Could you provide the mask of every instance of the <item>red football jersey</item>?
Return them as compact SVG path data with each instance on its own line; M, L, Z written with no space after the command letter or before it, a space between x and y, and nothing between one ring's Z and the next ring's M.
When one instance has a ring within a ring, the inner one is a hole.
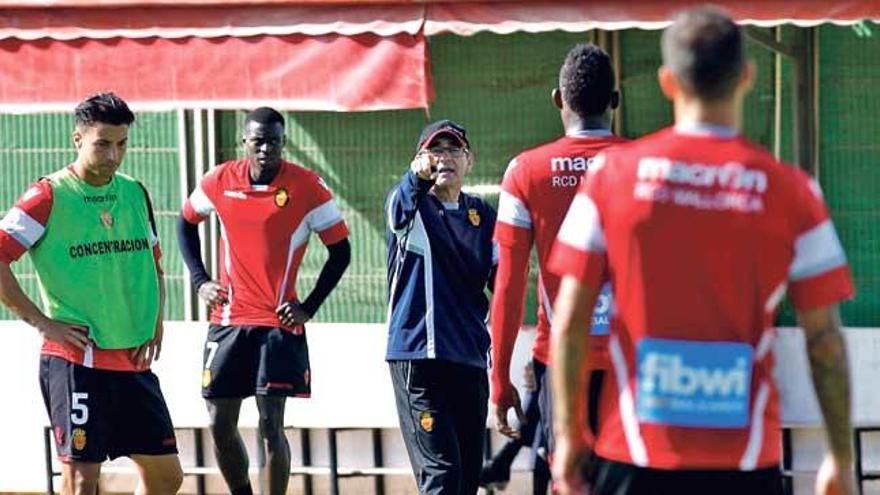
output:
M780 431L778 392L772 378L775 311L786 290L795 308L802 310L830 305L851 297L854 292L845 256L816 183L799 169L778 163L769 153L734 133L700 128L667 129L597 156L561 228L549 263L552 272L576 277L595 290L610 277L616 309L612 317L609 350L614 378L606 382L600 403L600 431L594 447L598 455L616 461L664 469L753 469L779 465Z
M581 135L567 136L523 152L511 161L502 182L495 236L499 245L509 247L525 254L523 262L528 263L528 254L534 242L537 250L540 271L537 288L538 306L536 337L532 350L534 358L544 363L549 363L549 335L552 316L552 308L558 289L560 277L546 269L552 246L570 204L594 156L606 148L627 141L606 131L588 131ZM526 287L497 287L492 301L492 321L493 335L502 337L493 340L495 368L507 370L517 331L522 323L504 318L512 304L520 304ZM595 358L591 361L599 368L606 368L605 337L593 338Z
M325 245L333 244L347 238L348 230L329 189L318 175L293 163L283 162L277 175L269 185L251 185L248 159L222 163L204 177L183 206L183 217L191 223L198 223L215 211L223 231L219 249L220 273L219 283L228 291L228 303L212 309L211 320L215 324L229 326L245 325L283 327L274 311L281 303L297 298L296 277L312 231L317 233Z

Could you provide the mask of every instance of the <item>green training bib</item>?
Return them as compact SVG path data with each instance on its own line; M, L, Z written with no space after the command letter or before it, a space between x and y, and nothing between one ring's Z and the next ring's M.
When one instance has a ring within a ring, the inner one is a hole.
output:
M49 176L54 199L44 236L28 251L35 265L45 310L48 316L57 320L89 327L90 336L100 349L121 349L139 346L153 337L159 309L159 287L152 247L155 238L151 227L146 193L138 182L118 172L107 186L96 187L88 185L66 168Z

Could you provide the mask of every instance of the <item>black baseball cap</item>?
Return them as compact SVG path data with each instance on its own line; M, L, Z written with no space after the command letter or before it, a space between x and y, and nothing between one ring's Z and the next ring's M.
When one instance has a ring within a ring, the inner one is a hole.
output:
M466 131L464 127L448 119L444 119L432 123L426 126L420 134L417 147L417 152L429 146L438 136L445 135L451 137L459 143L461 147L469 147L469 142L466 136Z

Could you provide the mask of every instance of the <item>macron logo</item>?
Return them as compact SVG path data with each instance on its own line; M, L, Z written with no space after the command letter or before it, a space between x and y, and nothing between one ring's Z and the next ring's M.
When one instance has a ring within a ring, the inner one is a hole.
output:
M678 355L654 352L645 356L640 366L640 390L645 393L687 397L694 396L711 397L715 396L724 397L736 396L743 397L749 392L750 364L746 358L737 358L733 367L688 367Z
M663 181L669 183L709 188L717 186L723 189L747 191L762 193L767 189L768 180L765 171L749 169L737 162L729 162L719 166L711 166L695 163L675 162L665 158L647 157L639 160L638 171L638 179L642 181Z
M247 195L243 192L239 191L228 190L224 190L224 196L239 199L247 199Z
M591 160L590 158L578 157L570 158L572 157L555 157L551 159L551 172L583 172L588 170Z

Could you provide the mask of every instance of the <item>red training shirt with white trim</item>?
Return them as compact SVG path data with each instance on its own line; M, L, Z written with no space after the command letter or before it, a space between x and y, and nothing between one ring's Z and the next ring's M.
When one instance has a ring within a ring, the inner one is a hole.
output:
M311 233L315 231L326 246L348 238L348 229L328 187L317 174L298 165L283 160L277 176L267 185L251 185L248 159L224 162L207 174L185 202L182 213L186 221L196 225L213 212L217 214L223 230L219 247L220 275L219 282L228 292L229 303L212 308L211 319L213 323L226 326L265 326L286 328L281 324L275 311L281 303L297 299L296 278Z
M562 226L550 260L551 271L574 277L596 290L610 277L616 309L611 322L610 352L613 379L606 381L600 401L600 431L594 448L599 456L621 462L661 469L750 469L778 466L781 445L778 392L772 377L773 318L786 289L793 305L798 311L828 306L852 297L854 292L845 256L816 183L800 170L777 162L770 154L740 136L665 130L598 155Z
M627 141L608 132L600 133L594 131L583 136L570 135L525 151L511 161L502 181L497 221L494 236L502 250L502 256L511 255L512 268L500 260L497 280L507 279L506 270L527 265L532 243L536 246L540 270L537 289L538 302L536 337L532 349L533 357L542 363L549 364L549 336L553 303L557 294L560 278L546 269L551 249L566 212L594 156L610 146ZM506 377L509 383L509 367L517 332L522 323L521 318L512 318L510 308L522 304L526 288L524 284L496 285L491 310L493 339L493 395L499 390L499 382ZM592 340L595 368L607 367L605 348L606 338L598 337Z

